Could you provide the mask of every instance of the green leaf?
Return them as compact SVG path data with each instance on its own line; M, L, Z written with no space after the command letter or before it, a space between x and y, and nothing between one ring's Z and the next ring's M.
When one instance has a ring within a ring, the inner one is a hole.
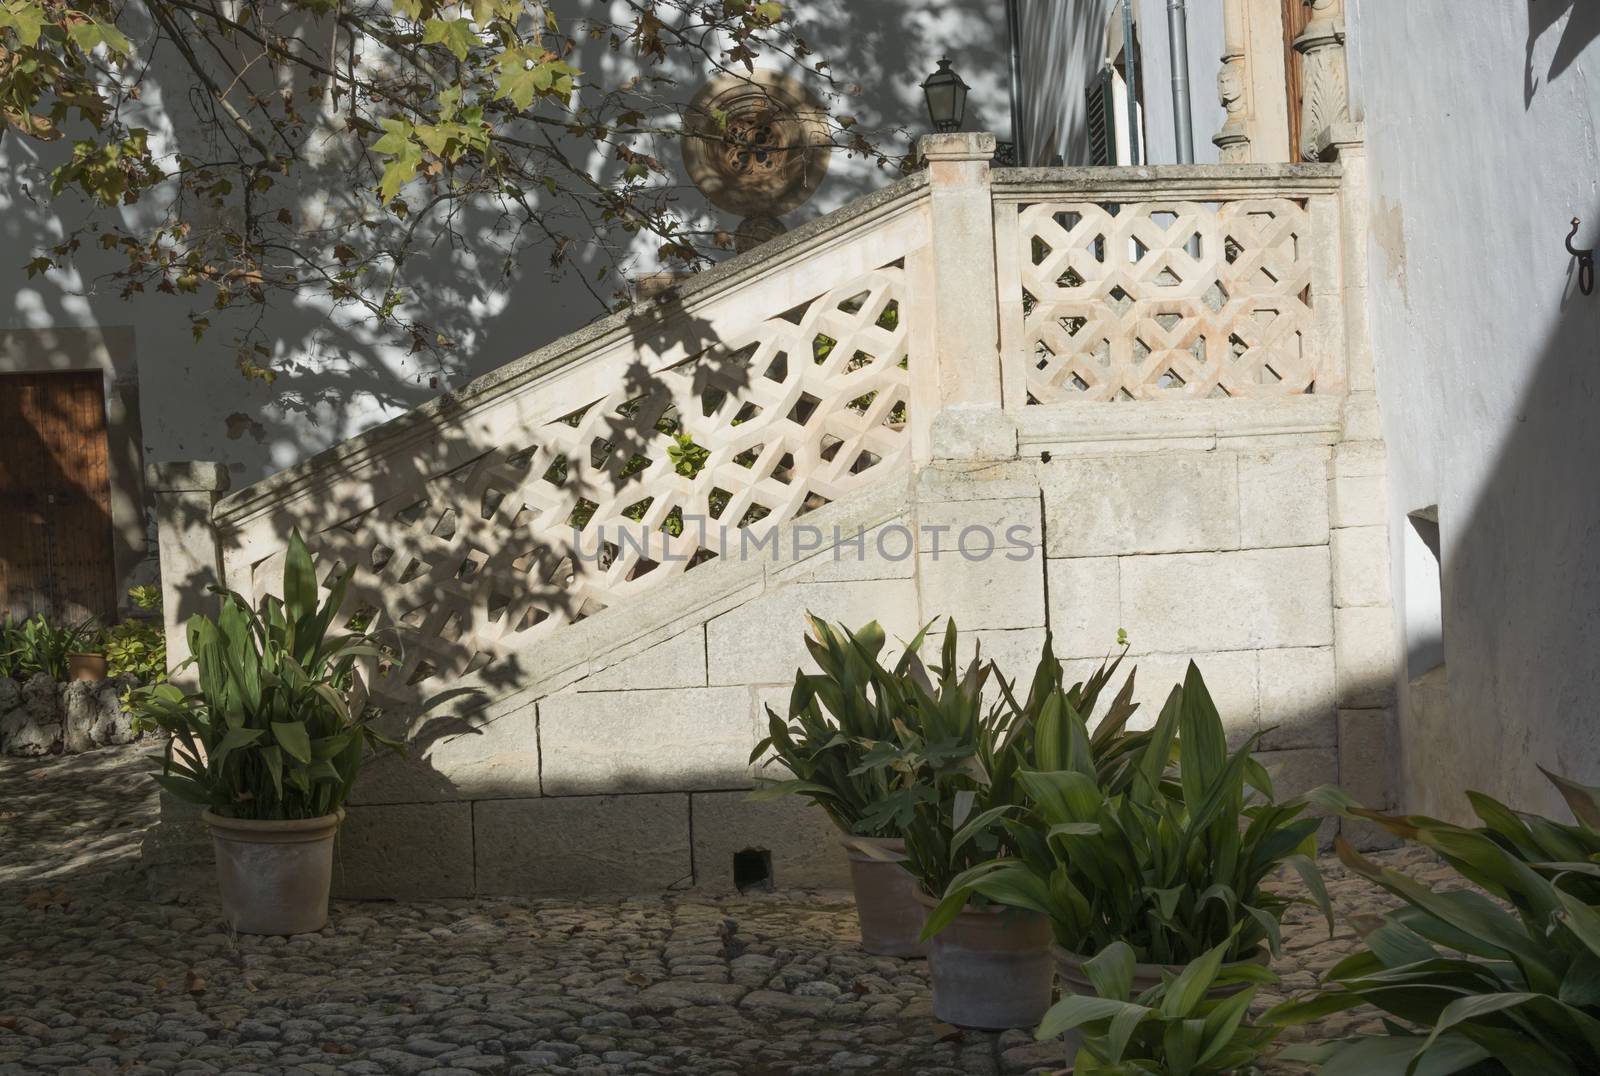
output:
M1107 998L1067 995L1047 1011L1036 1032L1036 1039L1040 1041L1048 1040L1088 1023L1112 1019L1125 1012L1135 1012L1141 1020L1157 1015L1154 1010L1130 1002Z
M1523 1005L1543 996L1531 993L1501 993L1474 995L1459 998L1445 1006L1433 1028L1417 1052L1419 1056L1427 1052L1444 1033L1461 1023L1475 1020L1482 1016Z
M241 728L230 728L225 734L211 757L212 764L220 769L229 754L238 749L255 743L264 735L265 730L258 728Z
M0 7L0 27L10 27L15 31L19 44L26 48L34 47L40 38L44 21L44 13L43 8L25 0L22 4L8 7Z
M152 774L153 779L163 788L180 799L195 804L207 805L211 804L211 798L201 786L193 780L168 774Z
M471 50L482 43L479 37L472 29L470 20L464 18L446 20L434 18L424 22L424 44L443 44L458 60L465 61Z
M1569 806L1577 819L1591 830L1600 830L1600 788L1578 784L1551 772L1539 766L1540 772L1554 784Z
M1231 938L1209 950L1198 959L1188 964L1168 987L1161 1008L1162 1016L1168 1020L1188 1017L1194 1012L1215 980L1226 953L1232 942Z
M272 722L270 726L275 740L287 755L300 762L309 764L313 759L309 735L303 720L290 722Z
M1337 1044L1324 1052L1324 1058L1317 1076L1408 1076L1420 1037L1396 1036L1360 1038ZM1465 1070L1490 1056L1487 1051L1458 1034L1442 1038L1430 1052L1426 1062L1415 1070L1416 1076L1440 1076Z
M1117 941L1106 947L1089 961L1084 962L1083 968L1100 997L1127 1001L1131 995L1136 963L1135 953L1129 945L1122 941Z

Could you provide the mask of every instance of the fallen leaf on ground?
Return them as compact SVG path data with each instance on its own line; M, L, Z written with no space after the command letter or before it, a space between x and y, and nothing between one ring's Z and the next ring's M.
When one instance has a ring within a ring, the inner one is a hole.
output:
M649 977L639 972L629 972L624 975L624 981L629 984L638 987L643 987L649 985L650 981Z
M107 1036L108 1040L113 1043L120 1042L127 1038L130 1033L126 1029L118 1028L110 1031Z
M242 977L242 982L245 989L249 992L258 992L258 987L248 975Z
M187 993L200 993L205 991L207 986L206 980L192 969L187 969L185 973L184 988Z
M0 1027L9 1030L14 1030L18 1022L18 1018L13 1016L0 1016Z
M947 1042L958 1041L963 1038L963 1032L961 1028L943 1022L935 1022L932 1026L935 1042Z
M321 1049L324 1053L341 1055L354 1053L354 1048L346 1044L329 1041L322 1044Z
M23 903L25 907L38 910L44 910L56 905L60 906L64 910L71 903L64 889L57 889L41 888L30 893L24 898Z

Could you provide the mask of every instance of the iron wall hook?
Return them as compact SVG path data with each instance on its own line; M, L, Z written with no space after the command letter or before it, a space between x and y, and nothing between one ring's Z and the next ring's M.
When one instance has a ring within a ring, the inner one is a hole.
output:
M1575 216L1572 220L1572 228L1566 239L1566 250L1578 261L1578 284L1583 295L1588 296L1593 292L1595 267L1594 249L1580 249L1574 247L1573 242L1582 220Z

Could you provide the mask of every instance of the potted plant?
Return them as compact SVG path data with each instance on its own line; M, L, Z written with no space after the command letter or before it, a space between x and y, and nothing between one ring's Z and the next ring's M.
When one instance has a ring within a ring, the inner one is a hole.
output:
M1372 1073L1590 1073L1600 1071L1600 997L1595 988L1600 957L1600 791L1545 772L1574 812L1577 825L1519 812L1483 794L1466 793L1482 826L1461 826L1422 816L1391 816L1359 807L1339 789L1317 789L1314 801L1428 847L1477 888L1435 889L1364 858L1340 837L1335 846L1345 866L1404 902L1377 920L1356 920L1368 946L1328 970L1323 992L1287 1001L1264 1014L1262 1021L1291 1027L1368 1003L1405 1023L1386 1020L1386 1034L1364 1035L1286 1051L1285 1057L1327 1065L1328 1071Z
M68 624L51 624L41 612L20 622L8 624L1 637L7 650L3 659L11 675L21 679L43 672L58 683L74 679L104 679L104 654L97 651L100 644L100 628L92 618Z
M152 776L171 794L206 807L203 816L212 833L223 911L232 928L244 933L291 934L318 930L326 923L334 839L347 797L368 746L400 747L374 730L363 705L352 705L358 659L380 655L366 634L329 632L344 599L349 573L330 581L328 598L318 605L318 586L309 552L297 532L288 545L281 598L265 596L256 610L238 593L214 588L223 600L216 621L196 614L186 627L200 688L188 694L168 682L147 686L129 695L135 715L170 735L161 772Z
M778 763L794 775L793 779L774 781L751 795L758 800L798 793L820 806L843 835L864 949L878 956L922 956L927 948L919 939L924 913L912 897L914 880L901 865L905 859L894 776L882 767L863 767L863 761L878 744L893 741L906 710L905 682L923 635L919 634L892 670L883 668L880 658L887 636L875 621L854 632L808 615L810 630L805 642L820 671L814 674L797 672L786 721L768 707L769 735L755 747L750 760Z
M1014 863L1032 834L1017 818L1027 801L1023 778L1041 753L1053 760L1069 730L1061 716L1070 708L1092 713L1122 658L1103 664L1087 681L1066 686L1048 634L1025 701L1019 705L1010 682L976 658L961 678L956 677L954 630L947 632L937 694L920 694L915 710L920 719L904 753L922 760L933 794L917 811L916 822L907 828L911 868L923 883L918 898L931 910L923 934L930 939L936 1015L953 1023L986 1028L1034 1026L1048 1005L1052 978L1049 921L1035 880L1020 872L1006 872L984 891L960 886L960 880L993 864ZM1099 741L1108 772L1126 770L1129 742L1146 735L1121 731L1134 710L1132 677L1106 712ZM993 672L1002 700L986 710L981 700L984 679ZM1035 892L1006 895L1010 882Z
M1073 705L1054 706L1040 724L1058 720L1067 734L1043 739L1034 754L1040 768L1018 773L1029 809L1013 827L1016 854L980 863L952 881L930 927L974 893L1048 915L1054 928L1057 971L1067 989L1084 994L1093 989L1086 962L1113 944L1124 943L1136 955L1133 990L1150 989L1221 944L1230 972L1243 964L1264 964L1279 945L1279 924L1288 906L1305 901L1263 889L1261 883L1285 864L1298 871L1332 928L1331 908L1313 860L1318 819L1304 816L1305 800L1274 804L1269 776L1250 755L1260 732L1229 756L1221 720L1193 662L1182 685L1175 687L1151 731L1122 738L1126 715L1119 709L1090 736L1084 712ZM1242 979L1230 978L1212 987L1220 994ZM1247 802L1249 788L1261 793L1261 800ZM1107 724L1114 721L1117 733L1107 738Z
M1045 1016L1036 1034L1041 1041L1068 1034L1078 1045L1068 1059L1074 1076L1120 1076L1143 1073L1177 1076L1220 1076L1243 1069L1267 1050L1282 1028L1270 1025L1251 1025L1247 1014L1259 985L1278 981L1265 967L1224 963L1231 939L1218 944L1197 959L1141 989L1134 950L1124 942L1113 942L1083 966L1092 988L1084 993L1069 989Z
M108 662L105 650L105 634L94 623L88 622L69 629L73 636L66 653L67 671L66 679L73 681L104 681L108 676Z

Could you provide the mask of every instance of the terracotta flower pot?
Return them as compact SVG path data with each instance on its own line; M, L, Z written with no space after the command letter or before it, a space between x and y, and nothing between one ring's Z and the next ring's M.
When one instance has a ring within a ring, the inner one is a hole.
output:
M889 855L903 855L904 841L899 839L850 837L842 841L850 862L851 878L864 952L876 955L899 957L923 957L928 947L918 939L926 918L924 908L915 900L916 880L899 862L868 854L863 847L870 847Z
M929 962L935 1017L956 1026L983 1029L1035 1028L1050 1005L1053 971L1050 954L1052 931L1048 918L1036 912L996 905L975 909L969 905L953 922L929 941ZM938 902L918 889L915 899L930 912Z
M97 681L106 680L108 673L108 667L106 655L97 653L69 652L67 656L68 664L68 679L74 681Z
M345 812L341 808L336 814L301 820L252 820L225 818L209 810L202 812L213 839L219 888L225 919L239 933L285 935L318 931L327 922L334 839Z
M1073 953L1058 945L1053 945L1050 950L1057 975L1063 987L1063 992L1092 997L1097 993L1082 965L1090 958ZM1164 973L1175 975L1183 971L1184 965L1135 964L1131 996L1137 998L1142 992L1161 983ZM1080 1034L1076 1029L1065 1033L1062 1037L1065 1047L1067 1065L1071 1065L1081 1043ZM1246 983L1231 983L1211 988L1206 995L1208 999L1221 999L1237 993L1245 988ZM1270 958L1267 949L1260 949L1255 957L1222 965L1224 969L1246 965L1267 966Z

